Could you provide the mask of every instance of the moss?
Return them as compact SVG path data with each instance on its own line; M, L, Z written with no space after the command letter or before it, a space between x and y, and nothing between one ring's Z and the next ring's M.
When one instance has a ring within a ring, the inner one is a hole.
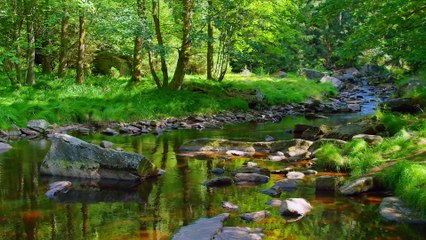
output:
M49 163L45 164L48 168L60 168L67 169L86 170L95 170L99 169L100 165L98 163L90 161L76 161L60 160L56 160L54 161L50 161Z

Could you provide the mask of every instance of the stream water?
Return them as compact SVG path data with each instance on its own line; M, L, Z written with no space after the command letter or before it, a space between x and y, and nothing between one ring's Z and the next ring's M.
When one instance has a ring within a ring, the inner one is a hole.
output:
M307 122L314 124L326 123L333 125L354 119L370 112L365 111L360 114L342 115L335 115L327 119L309 121L301 117L285 117L281 123L249 123L227 126L223 129L198 131L194 130L185 130L175 131L157 136L152 135L107 137L99 134L87 136L78 136L85 140L97 144L102 140L114 141L116 147L123 147L125 151L141 153L151 160L160 168L166 170L166 174L137 186L107 182L96 184L89 181L81 181L71 180L75 187L67 193L65 197L50 199L45 196L49 183L64 178L48 178L39 176L39 165L50 147L48 139L13 141L13 149L0 155L0 239L164 239L169 239L179 228L192 222L201 217L211 217L224 212L220 204L224 200L240 205L241 211L232 214L225 224L231 226L259 227L264 229L265 239L426 239L426 226L388 223L381 219L378 209L381 200L387 193L375 192L353 197L347 197L331 194L320 195L315 193L314 184L314 177L306 177L298 186L296 191L283 193L279 199L291 197L304 197L314 206L314 210L299 222L289 223L279 215L279 210L264 204L273 198L258 192L272 186L274 181L284 178L280 175L272 175L272 181L266 184L251 187L237 186L222 188L207 188L201 184L208 179L214 177L210 170L217 167L225 169L227 176L233 170L242 166L245 160L204 160L181 157L176 153L181 144L192 139L205 137L252 141L262 141L268 134L276 139L289 139L293 136L287 131L292 129L296 123ZM263 221L256 223L245 223L237 216L241 213L268 210L273 214ZM271 169L282 169L290 164L274 163L253 159L261 166ZM291 167L304 169L302 165L294 165Z

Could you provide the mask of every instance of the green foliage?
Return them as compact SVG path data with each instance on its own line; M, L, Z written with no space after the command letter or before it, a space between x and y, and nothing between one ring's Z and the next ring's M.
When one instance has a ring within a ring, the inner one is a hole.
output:
M316 162L319 167L324 169L336 171L340 172L341 171L346 171L349 167L349 163L347 158L343 156L342 157L341 151L338 147L334 145L329 143L322 146L320 151L316 154L316 156L318 160Z
M426 190L425 192L426 184L426 166L421 164L416 164L411 162L405 161L401 161L393 167L386 170L379 179L381 179L382 184L388 188L391 189L407 203L418 211L426 217Z

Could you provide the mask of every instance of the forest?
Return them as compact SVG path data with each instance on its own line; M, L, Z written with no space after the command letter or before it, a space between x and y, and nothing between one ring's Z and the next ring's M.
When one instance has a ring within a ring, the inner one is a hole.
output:
M419 0L95 0L1 0L0 5L0 239L330 239L423 239L426 233L426 1Z

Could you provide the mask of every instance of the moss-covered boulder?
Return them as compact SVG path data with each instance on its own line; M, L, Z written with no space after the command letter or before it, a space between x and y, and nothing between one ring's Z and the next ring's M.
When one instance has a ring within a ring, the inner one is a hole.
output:
M106 75L110 75L112 74L111 69L114 68L117 70L120 76L130 76L131 74L131 59L128 57L123 56L119 56L110 52L106 51L101 51L96 54L96 55L93 61L93 73L96 74Z
M69 177L96 179L109 179L133 181L139 181L143 179L158 174L153 163L140 154L122 152L111 149L106 149L90 143L85 142L77 138L64 134L56 134L51 138L52 143L51 147L41 165L40 172L47 175L53 175Z

